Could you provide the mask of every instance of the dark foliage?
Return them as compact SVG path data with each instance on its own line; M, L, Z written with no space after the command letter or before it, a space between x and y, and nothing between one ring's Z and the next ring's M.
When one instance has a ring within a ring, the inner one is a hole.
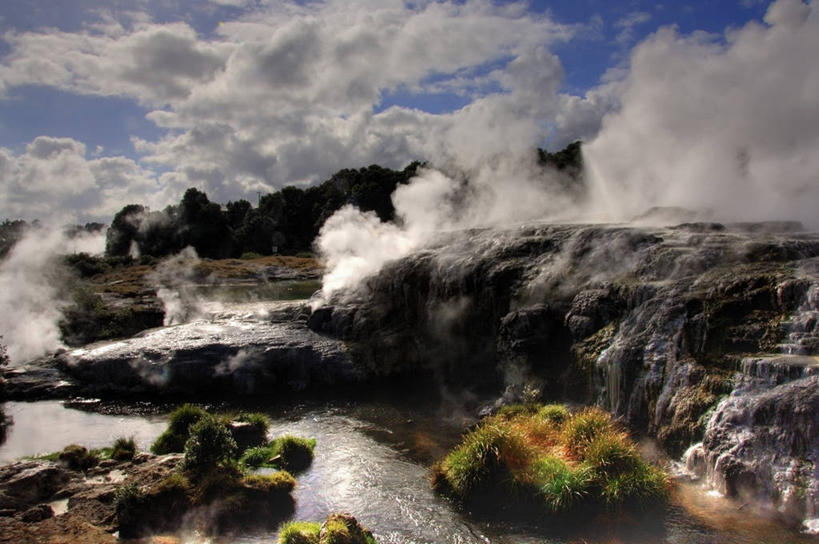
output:
M192 246L200 256L208 258L236 258L247 253L266 255L277 253L289 255L310 251L314 240L325 220L345 204L352 204L364 211L373 211L385 222L394 218L391 196L397 185L407 183L415 174L420 163L414 162L400 172L375 165L366 168L341 170L320 185L304 189L290 185L274 193L261 196L258 207L245 200L231 201L224 207L210 201L205 193L195 188L188 189L179 204L155 213L138 204L126 205L114 218L107 234L106 253L108 257L130 255L134 249L142 256L161 257L176 253L187 246Z
M30 226L26 221L20 220L11 220L5 219L0 225L0 259L6 256L11 249L23 236Z
M208 258L236 258L248 253L263 255L278 254L293 255L309 251L324 222L344 205L350 204L365 212L374 212L383 222L392 221L396 218L391 196L399 185L407 183L424 164L413 162L400 171L373 165L358 169L342 169L319 185L304 189L296 186L287 186L274 193L260 196L257 208L246 200L230 201L224 207L209 200L205 192L195 188L188 189L179 204L160 211L151 211L138 204L126 205L113 219L107 235L106 256L126 256L136 249L141 256L161 257L176 253L187 246L192 246L200 256ZM538 148L539 163L546 169L554 169L564 174L559 180L568 190L581 191L582 159L580 142L575 142L554 154Z

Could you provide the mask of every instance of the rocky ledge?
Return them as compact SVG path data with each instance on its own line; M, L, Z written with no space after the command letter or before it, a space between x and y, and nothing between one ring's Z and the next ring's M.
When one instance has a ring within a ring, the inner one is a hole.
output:
M636 431L656 438L671 456L679 457L693 444L703 442L703 473L717 474L713 484L728 494L749 494L797 520L816 515L818 428L813 370L819 350L819 234L803 232L797 223L733 224L695 223L662 228L615 225L533 225L504 230L477 230L445 234L429 247L392 263L358 287L335 293L311 314L310 328L348 341L359 362L372 373L384 375L430 373L452 384L480 386L500 392L500 402L568 400L604 408Z
M118 487L134 483L144 486L156 485L175 471L181 455L154 456L142 453L127 461L106 460L85 472L70 469L59 463L40 460L23 461L0 467L0 542L19 544L38 544L42 542L104 544L120 541L112 534L119 528L114 505Z
M73 396L119 397L126 396L178 396L193 397L236 395L259 395L281 390L298 391L308 387L325 387L362 380L362 373L353 363L343 342L314 332L307 327L302 304L282 303L259 314L252 305L232 308L229 312L217 312L185 324L153 329L129 339L95 344L71 350L21 366L3 369L6 399L65 398Z

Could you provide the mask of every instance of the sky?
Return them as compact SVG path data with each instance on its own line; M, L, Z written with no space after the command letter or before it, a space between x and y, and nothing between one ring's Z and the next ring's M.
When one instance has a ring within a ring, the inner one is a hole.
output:
M357 0L296 1L274 0L4 0L0 5L0 218L107 222L124 204L143 203L156 210L177 201L188 187L199 187L214 201L249 199L291 184L304 186L321 182L340 169L377 164L398 169L417 159L467 168L494 154L539 146L555 151L577 138L590 143L600 171L629 178L613 157L633 158L655 139L671 146L699 141L676 137L692 117L685 104L703 92L702 106L712 104L714 115L733 108L715 101L738 92L750 96L728 121L738 126L731 138L760 127L734 123L776 98L777 82L799 79L782 118L801 136L799 152L782 160L804 164L817 145L819 79L810 64L817 7L797 0L733 0L678 2L579 0L508 2L484 0L439 1ZM739 152L745 173L778 165L766 159L788 139L782 135L748 142ZM619 133L630 133L639 148L622 149ZM809 180L799 174L790 193L797 194ZM781 60L792 72L763 71ZM641 195L651 191L639 183L627 189ZM658 175L647 166L637 173L653 180ZM673 101L653 100L657 88ZM658 119L652 126L642 126L635 119ZM672 120L666 116L669 106L682 114ZM657 131L647 140L636 127ZM637 102L655 106L656 111L637 108Z

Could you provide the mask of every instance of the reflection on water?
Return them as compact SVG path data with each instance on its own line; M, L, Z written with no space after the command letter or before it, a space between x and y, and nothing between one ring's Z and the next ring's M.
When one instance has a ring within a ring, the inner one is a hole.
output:
M680 484L665 517L651 520L622 517L604 524L595 519L569 533L557 533L548 527L530 527L517 524L477 521L431 491L427 468L458 442L460 432L473 422L450 405L433 409L426 400L404 395L383 400L329 405L322 403L285 408L265 406L222 406L226 410L248 409L266 411L272 418L271 437L287 433L317 438L314 462L308 470L297 475L298 485L293 494L296 502L295 519L322 521L330 512L343 511L352 514L372 530L381 544L426 542L462 544L699 544L799 544L817 542L816 538L798 535L738 504L709 496L695 484ZM7 462L20 456L59 450L70 442L93 447L108 446L118 436L133 436L143 450L164 430L167 415L107 415L67 408L55 401L31 403L5 403L6 412L15 418L7 442L0 447L0 461ZM182 542L206 542L225 544L276 542L276 532L269 531L209 540L195 535L182 535Z
M204 299L211 301L232 302L281 301L304 300L309 299L321 286L320 280L281 280L260 285L256 283L250 284L239 284L216 286L197 286L194 291L198 295Z
M43 455L63 449L66 445L77 444L92 448L108 447L119 437L133 437L140 449L147 450L152 442L165 429L167 416L140 416L108 415L65 407L61 401L41 401L32 403L24 402L4 402L4 412L13 420L7 431L6 441L0 445L0 463L7 463L25 456Z

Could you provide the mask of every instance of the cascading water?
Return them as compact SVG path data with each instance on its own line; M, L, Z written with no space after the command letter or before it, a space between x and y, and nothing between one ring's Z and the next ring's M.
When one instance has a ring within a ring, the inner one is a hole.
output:
M788 517L804 518L803 529L810 534L819 534L819 359L816 348L817 318L819 314L819 284L813 283L806 291L803 303L783 323L785 342L778 346L784 354L743 358L734 379L733 391L714 410L707 424L703 442L694 445L683 455L683 462L689 472L704 479L706 485L724 494L762 502Z

